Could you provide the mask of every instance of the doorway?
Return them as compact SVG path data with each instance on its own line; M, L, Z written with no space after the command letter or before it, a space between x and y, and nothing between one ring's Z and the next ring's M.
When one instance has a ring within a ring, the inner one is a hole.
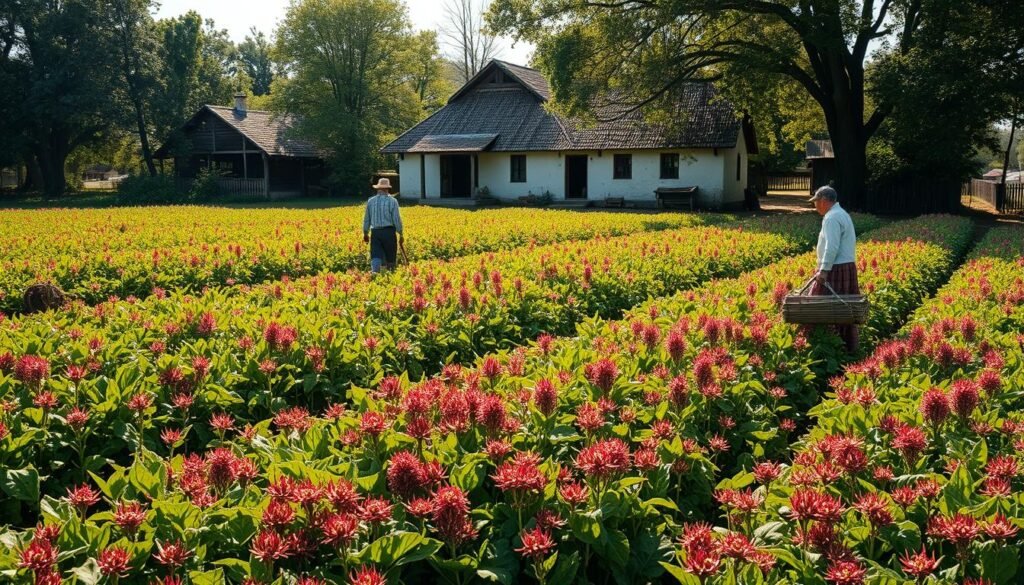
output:
M469 198L472 194L472 157L468 155L440 155L440 169L441 185L440 194L442 198Z
M588 155L568 155L564 157L566 162L565 171L565 197L568 199L587 199L587 177Z

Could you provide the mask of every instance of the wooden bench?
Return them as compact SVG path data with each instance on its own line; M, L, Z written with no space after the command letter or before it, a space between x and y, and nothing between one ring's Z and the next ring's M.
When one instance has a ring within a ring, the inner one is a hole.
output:
M692 187L672 188L661 187L655 190L655 192L659 208L682 208L687 205L691 211L694 209L694 204L698 191L697 185Z
M625 208L625 201L624 197L607 197L604 201L604 207L609 208Z

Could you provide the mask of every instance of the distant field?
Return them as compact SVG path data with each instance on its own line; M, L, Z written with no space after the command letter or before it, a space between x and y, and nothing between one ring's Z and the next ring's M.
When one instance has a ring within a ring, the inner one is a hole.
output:
M361 238L363 206L353 205L322 209L236 208L191 206L85 209L7 210L0 215L0 311L17 311L23 289L34 282L50 281L91 303L112 296L148 296L155 289L197 291L207 286L258 283L266 280L367 267L367 248ZM683 214L642 214L522 209L455 210L413 206L402 211L407 230L406 247L410 260L430 258L445 259L474 253L501 250L532 243L542 244L598 236L611 236L724 221L728 216Z

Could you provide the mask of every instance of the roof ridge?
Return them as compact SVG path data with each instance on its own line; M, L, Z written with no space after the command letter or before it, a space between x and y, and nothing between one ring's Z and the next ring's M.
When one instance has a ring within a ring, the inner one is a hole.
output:
M535 72L540 73L540 70L529 66L514 63L500 59L491 59L494 61L510 66L531 71Z
M232 106L225 106L209 104L205 104L204 106L212 109L234 111L236 109ZM268 110L248 109L247 108L246 113L256 113L269 114L273 115L277 113ZM283 112L282 116L286 116L291 115Z

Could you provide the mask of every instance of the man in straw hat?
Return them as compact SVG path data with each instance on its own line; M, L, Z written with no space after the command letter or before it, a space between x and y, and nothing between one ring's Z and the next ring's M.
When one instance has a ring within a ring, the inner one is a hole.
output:
M403 228L398 203L390 194L391 187L389 178L380 178L376 184L372 186L377 191L375 195L369 199L364 216L363 225L363 236L364 242L370 243L371 272L375 274L380 272L383 264L384 270L392 270L396 263L397 257L398 243L404 243Z
M854 225L850 215L839 205L837 192L831 186L823 186L817 190L810 200L823 219L817 245L817 265L814 285L811 291L812 295L831 295L833 290L836 294L860 294L855 254L856 236ZM838 334L846 344L848 350L852 352L856 350L859 342L859 333L856 325L837 325Z

